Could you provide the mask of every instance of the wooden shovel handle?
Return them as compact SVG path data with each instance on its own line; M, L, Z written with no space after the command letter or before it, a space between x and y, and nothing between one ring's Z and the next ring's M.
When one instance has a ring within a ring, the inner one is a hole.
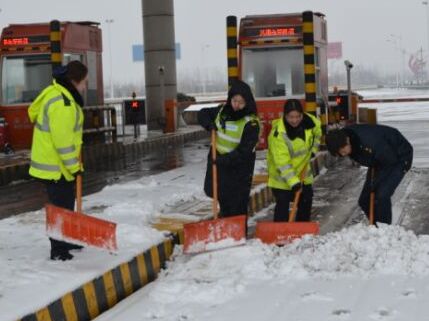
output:
M295 193L293 204L289 215L289 219L288 222L295 222L296 216L297 211L300 198L302 192L302 188ZM300 174L300 181L302 184L304 180L307 167L307 164L302 170Z
M374 225L375 215L374 211L375 203L375 192L371 190L370 195L369 214L369 221L370 225ZM371 185L373 184L375 175L375 169L373 168L371 168L370 178L371 180Z
M82 213L82 178L81 174L78 174L76 178L76 209L78 213ZM82 162L82 157L80 154L79 159L79 164L83 163Z
M218 195L217 180L217 176L216 155L216 130L212 129L211 134L211 141L212 163L212 178L213 184L212 188L213 200L212 207L214 220L218 218Z

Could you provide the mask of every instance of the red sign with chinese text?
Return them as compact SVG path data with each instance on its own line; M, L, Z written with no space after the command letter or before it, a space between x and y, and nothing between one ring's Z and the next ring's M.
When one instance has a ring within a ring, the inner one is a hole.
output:
M3 39L3 45L6 46L21 45L25 45L29 44L29 40L28 37L23 37L19 38L9 38Z
M270 37L287 36L291 36L295 35L295 28L267 28L265 29L260 29L259 34L260 37Z

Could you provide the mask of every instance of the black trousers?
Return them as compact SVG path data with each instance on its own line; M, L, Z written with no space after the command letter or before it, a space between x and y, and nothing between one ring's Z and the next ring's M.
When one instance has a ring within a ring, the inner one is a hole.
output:
M383 168L376 172L375 177L377 184L375 187L375 197L374 216L375 222L379 222L388 224L392 224L392 209L391 198L403 178L405 174L402 163L388 168ZM366 180L359 198L359 205L364 212L369 216L369 204L371 188L371 179L370 174L371 168L368 171Z
M219 203L220 211L219 213L220 217L229 217L237 215L247 215L248 211L249 198L250 192L250 188L247 193L243 192L226 196L222 195L219 195Z
M294 199L294 193L289 190L276 189L274 188L272 189L276 202L274 213L274 222L284 222L289 220L289 214L290 204ZM296 221L304 221L302 222L310 221L313 195L312 185L303 185L302 191L298 205L298 208L296 217Z
M73 211L75 202L75 181L70 182L66 181L63 177L57 181L45 181L46 188L49 202L56 206L65 208ZM62 241L51 238L49 238L51 243L51 256L63 253L68 253L69 249L78 248L80 247L67 242Z

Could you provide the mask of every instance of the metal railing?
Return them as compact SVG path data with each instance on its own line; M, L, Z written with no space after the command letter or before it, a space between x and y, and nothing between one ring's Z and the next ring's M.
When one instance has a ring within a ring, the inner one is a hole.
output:
M84 136L84 140L88 143L92 143L117 142L117 111L115 106L109 105L104 106L92 106L84 107L83 110L85 119L83 132Z

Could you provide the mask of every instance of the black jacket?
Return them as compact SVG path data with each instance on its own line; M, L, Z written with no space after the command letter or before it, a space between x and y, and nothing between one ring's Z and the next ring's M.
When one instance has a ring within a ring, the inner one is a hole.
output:
M380 125L357 124L349 126L344 129L349 137L352 147L352 153L350 157L357 162L364 166L378 168L400 164L406 171L411 168L413 157L413 147L403 135L396 129L388 126Z
M232 152L225 154L217 154L216 161L218 172L218 180L219 198L220 204L225 199L237 198L237 195L243 196L250 193L250 189L255 161L255 147L258 141L259 133L259 124L255 121L250 121L245 126L239 145ZM198 120L201 126L209 130L213 125L218 114L222 109L221 120L222 127L216 130L224 130L226 121L233 120L238 120L244 117L252 114L256 114L256 103L254 99L249 86L243 82L237 81L231 86L226 104L215 108L204 108L198 114ZM204 190L208 196L212 196L212 158L210 149L208 156L207 167ZM239 94L246 100L246 105L241 111L233 111L231 104L231 99L235 94Z
M387 169L398 166L404 171L408 171L411 167L413 158L413 147L405 137L396 129L388 126L378 125L357 124L343 128L349 138L352 148L351 158L360 164L367 167L375 168L376 172L388 173ZM378 177L377 179L378 183L384 177Z

